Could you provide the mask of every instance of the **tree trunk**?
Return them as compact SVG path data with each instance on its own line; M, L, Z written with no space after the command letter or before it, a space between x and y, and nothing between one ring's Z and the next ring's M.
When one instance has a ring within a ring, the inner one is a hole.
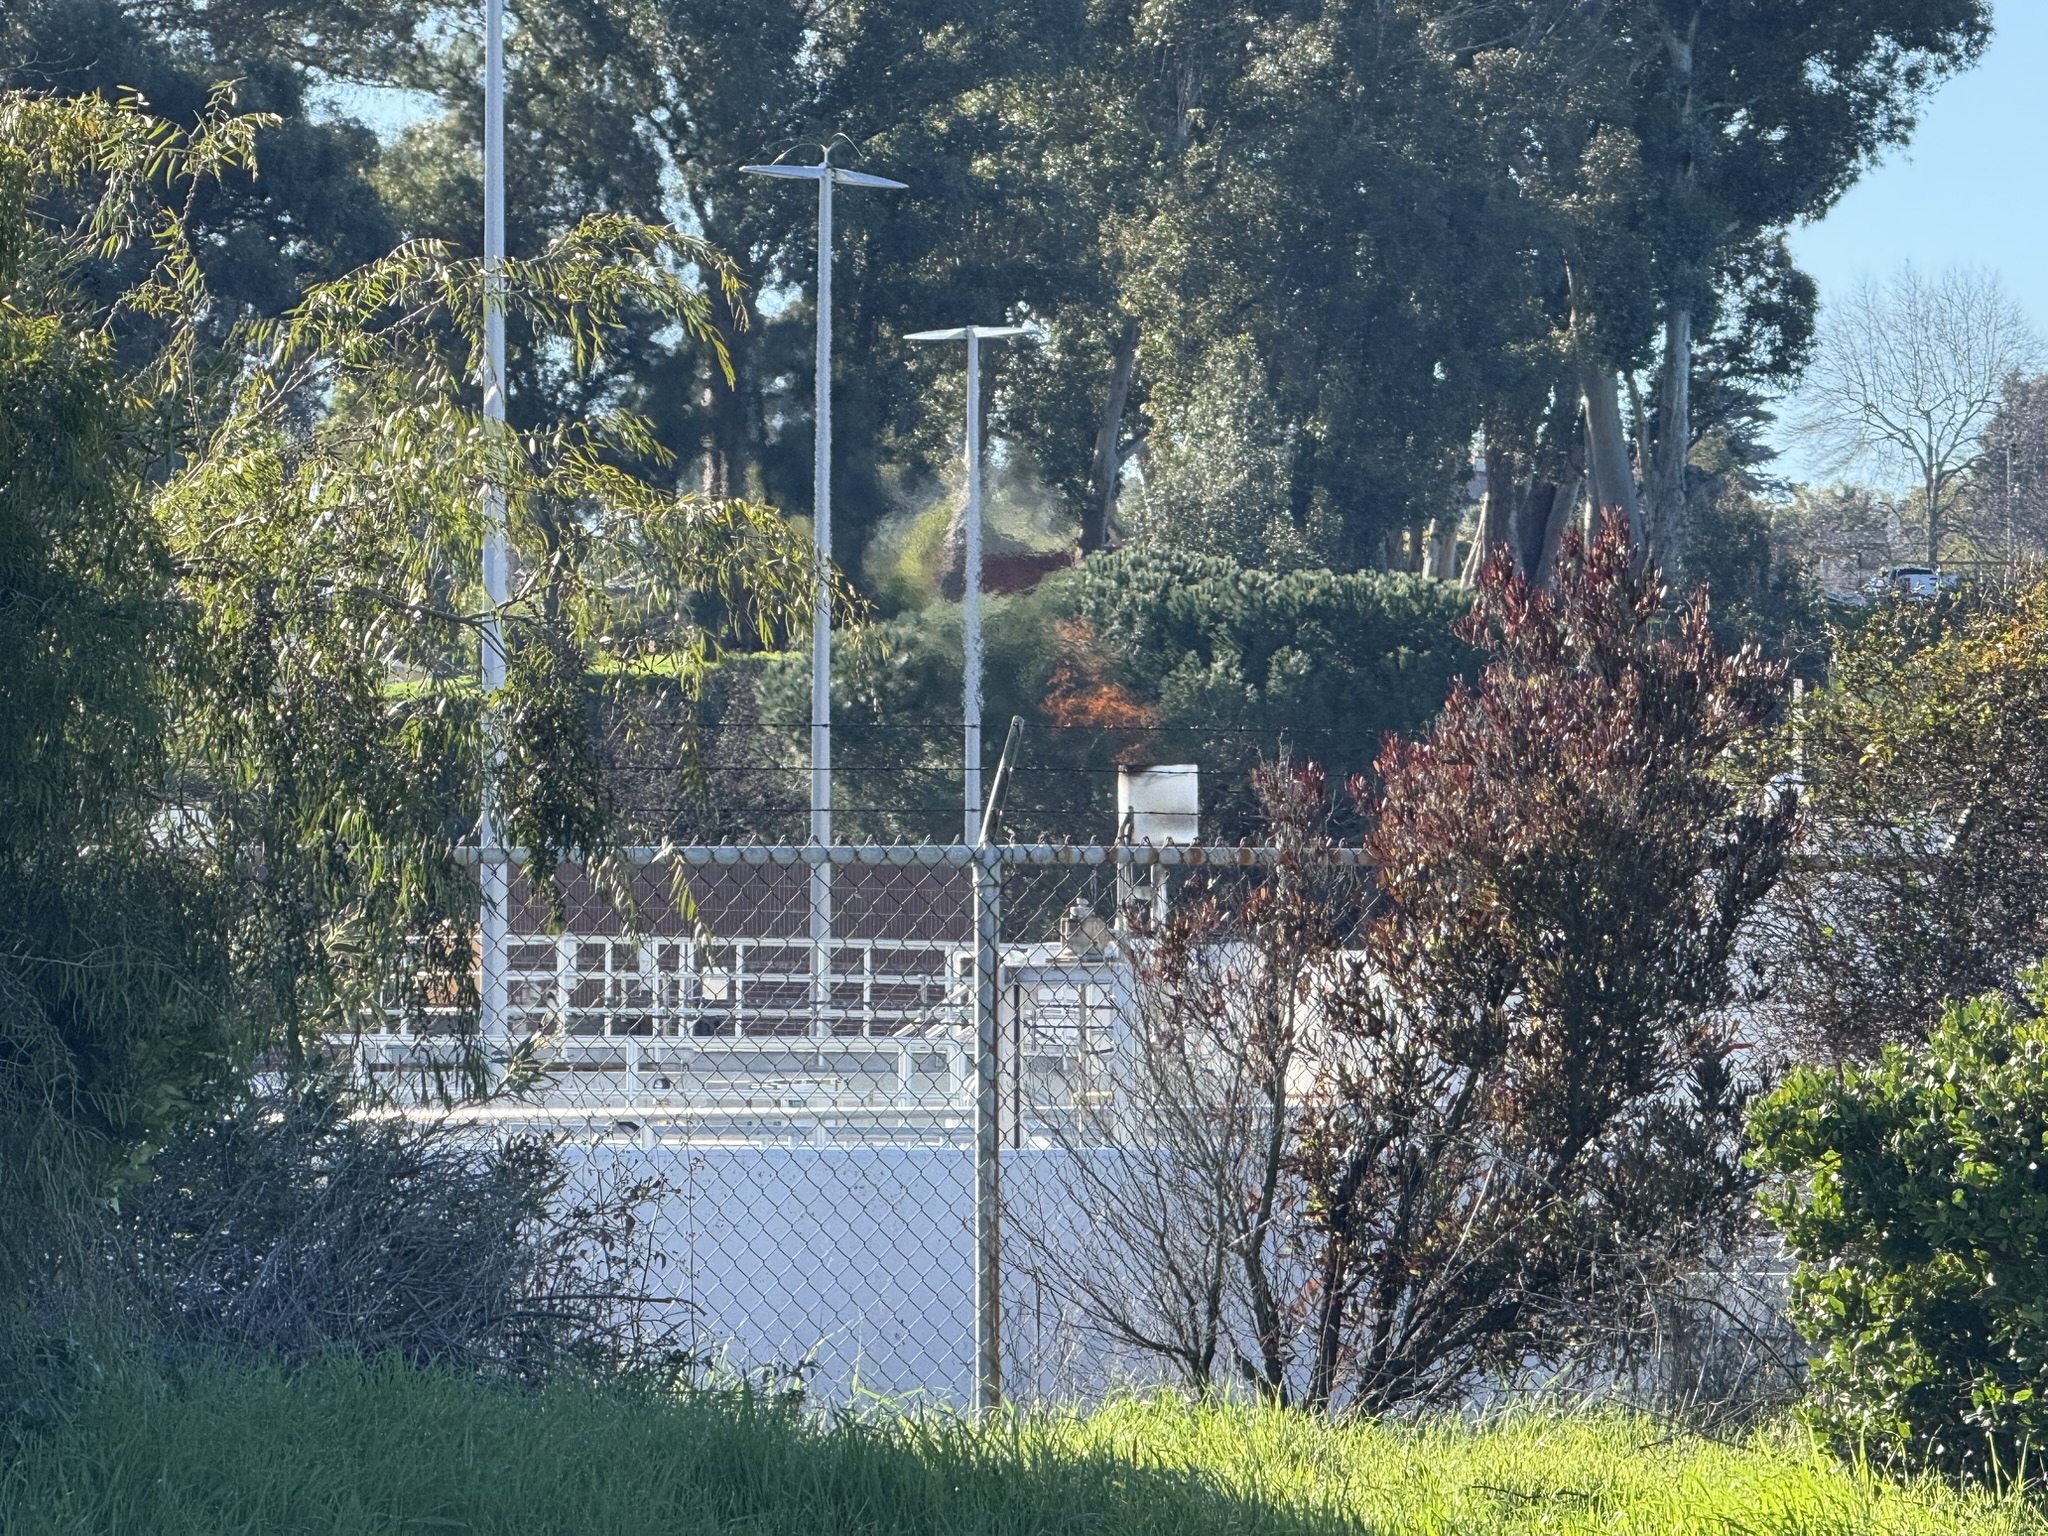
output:
M1680 579L1690 554L1691 522L1687 480L1688 459L1691 445L1689 388L1692 359L1693 314L1689 307L1674 305L1667 314L1665 347L1658 396L1658 438L1651 471L1650 499L1658 546L1654 551L1669 581Z
M1546 587L1553 585L1562 535L1577 510L1584 488L1584 475L1579 474L1572 477L1554 498L1530 578L1536 584Z
M1547 482L1533 480L1516 506L1512 517L1511 542L1516 568L1525 578L1536 580L1544 546L1553 524L1563 516L1558 486Z
M1602 517L1618 510L1626 519L1634 548L1641 554L1645 544L1643 523L1618 402L1617 381L1613 373L1583 360L1579 367L1581 390L1586 407L1588 476L1596 510Z
M1117 339L1110 379L1099 422L1092 472L1089 504L1083 510L1080 545L1083 554L1108 549L1121 480L1122 452L1122 426L1129 395L1139 337L1137 322L1127 318Z
M1486 482L1477 525L1462 577L1462 584L1467 587L1475 586L1481 571L1494 552L1509 542L1514 492L1512 458L1505 447L1497 446L1489 435L1484 454Z
M1425 574L1432 579L1446 582L1456 576L1456 554L1461 518L1454 514L1448 514L1437 519L1431 524L1428 538Z

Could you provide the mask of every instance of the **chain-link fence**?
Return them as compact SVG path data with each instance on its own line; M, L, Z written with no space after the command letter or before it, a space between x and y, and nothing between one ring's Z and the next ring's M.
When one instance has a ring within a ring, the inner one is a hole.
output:
M1151 945L1183 892L1265 879L1272 855L1250 848L930 845L674 847L635 856L629 884L604 895L577 869L542 884L512 872L497 976L485 975L482 1055L499 1091L452 1112L485 1128L559 1133L577 1179L648 1191L636 1214L670 1335L711 1367L798 1377L826 1401L866 1392L970 1404L1005 1397L1071 1398L1157 1377L1164 1357L1138 1321L1122 1327L1096 1303L1127 1285L1142 1304L1162 1273L1120 1275L1155 1207L1202 1172L1200 1151L1173 1127L1201 1083L1164 1081L1140 1045ZM416 1014L389 1020L359 1042L359 1069L400 1100L436 1081L446 1042Z

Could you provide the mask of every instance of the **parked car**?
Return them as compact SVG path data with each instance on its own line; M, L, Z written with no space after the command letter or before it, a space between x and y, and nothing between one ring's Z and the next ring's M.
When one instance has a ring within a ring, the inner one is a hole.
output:
M1953 589L1961 579L1955 574L1924 565L1906 565L1886 568L1865 588L1874 596L1889 592L1909 599L1931 601L1941 592Z

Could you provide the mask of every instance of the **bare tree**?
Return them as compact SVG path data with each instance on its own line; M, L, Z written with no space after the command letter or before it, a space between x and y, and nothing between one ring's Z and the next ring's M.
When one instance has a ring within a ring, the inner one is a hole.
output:
M1801 430L1820 448L1833 472L1867 471L1917 489L1925 521L1925 559L1938 562L1950 513L1983 452L1983 439L2011 379L2037 362L2042 344L1994 273L1953 267L1930 279L1908 266L1886 284L1865 282L1825 315L1816 362L1807 379Z
M1300 1221L1299 1184L1289 1165L1295 1142L1294 1098L1312 1075L1315 1020L1357 965L1346 945L1370 896L1370 874L1338 856L1326 824L1329 805L1320 769L1281 761L1254 774L1275 861L1258 876L1197 872L1158 919L1134 910L1129 942L1135 993L1129 1040L1117 1064L1112 1115L1047 1116L1047 1129L1062 1152L1060 1186L1045 1193L1068 1209L1088 1212L1088 1241L1080 1247L1023 1240L1021 1263L1041 1284L1063 1298L1098 1336L1164 1361L1196 1392L1234 1376L1271 1401L1292 1399L1304 1277L1289 1248ZM1062 1232L1063 1223L1027 1209L1017 1211L1019 1234Z

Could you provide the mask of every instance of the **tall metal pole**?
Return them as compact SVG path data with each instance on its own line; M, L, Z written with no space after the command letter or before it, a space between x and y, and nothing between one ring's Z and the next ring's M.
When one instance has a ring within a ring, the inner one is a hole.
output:
M964 820L963 841L972 842L978 835L981 822L981 731L983 652L980 615L982 572L982 479L980 334L971 328L967 337L966 464L967 497L963 559L963 700Z
M832 175L819 176L816 272L816 346L814 400L814 531L817 565L812 646L811 794L810 837L815 845L828 848L832 842L831 770L831 447ZM809 873L809 926L812 1005L811 1034L821 1042L831 1033L833 904L831 864L822 860L811 865Z
M818 565L812 650L811 773L811 840L824 847L832 842L830 735L831 581L831 439L832 197L834 177L819 175L816 271L816 327L814 465L814 533ZM830 870L822 863L813 869Z
M505 682L506 660L500 612L508 597L504 468L506 406L505 301L504 0L486 0L484 279L485 372L482 384L488 470L484 493L483 585L487 607L481 637L480 674L486 705L486 754L479 826L481 903L480 924L480 1025L485 1042L502 1039L506 1026L509 865L499 844L497 817L498 780L503 754L491 701Z
M830 481L831 458L831 310L832 188L836 184L903 190L905 183L831 167L828 150L817 165L747 165L745 172L796 179L815 179L818 184L818 221L815 284L817 293L814 442L814 533L818 567L812 643L811 760L810 838L820 848L833 843L830 763L831 561ZM812 863L809 877L813 1036L829 1034L832 917L831 864L822 859Z
M1001 1402L1001 1314L1000 1077L998 1051L1000 1036L1000 941L1003 874L998 850L984 845L976 850L972 872L975 925L974 1004L976 1063L973 1124L975 1281L973 1291L975 1336L972 1405L976 1413L991 1413Z
M912 333L905 339L917 342L963 340L967 342L967 396L965 442L967 501L964 517L963 646L963 841L971 846L977 841L983 821L982 764L982 707L984 660L980 608L983 568L981 373L980 341L1026 334L1025 327L964 327L947 330Z

